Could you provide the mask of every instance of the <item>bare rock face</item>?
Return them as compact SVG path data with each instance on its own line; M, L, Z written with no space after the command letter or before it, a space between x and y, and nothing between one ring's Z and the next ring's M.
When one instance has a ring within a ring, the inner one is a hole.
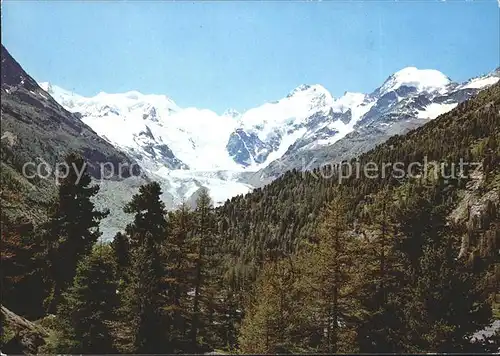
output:
M99 163L110 162L113 166L115 174L121 170L119 163L126 164L129 168L134 161L98 135L75 115L67 111L36 83L32 77L28 75L2 45L1 62L2 79L1 83L2 137L2 144L8 145L11 150L14 136L16 145L13 153L20 161L27 162L40 158L51 164L62 161L68 152L78 152L83 156L88 164L91 175L95 177L101 177L102 172ZM8 131L8 137L4 136Z
M11 354L36 354L39 347L45 344L44 338L49 335L45 329L14 313L5 307L1 305L2 329L2 353Z
M461 200L449 216L449 220L455 224L463 224L469 233L462 236L461 246L458 258L461 258L472 252L475 246L480 253L485 241L480 240L473 242L470 238L469 234L473 232L482 231L486 228L490 221L492 215L492 211L497 211L500 206L500 192L496 188L485 189L481 187L484 182L484 175L481 168L473 171L470 176L471 180L467 184Z
M89 173L97 183L112 185L118 191L123 190L128 194L128 188L132 183L126 182L130 178L142 178L142 172L135 160L122 151L116 148L80 120L79 116L66 110L52 98L51 94L40 87L36 82L9 53L2 45L1 60L1 82L0 93L1 97L0 148L2 159L0 160L2 181L8 180L14 184L3 184L0 190L0 205L11 207L8 213L12 218L25 217L34 222L41 223L47 216L47 204L56 192L56 164L64 162L65 155L75 151L85 159ZM169 152L165 149L154 147L159 154L168 156ZM36 169L48 174L43 179ZM122 227L112 226L113 234ZM14 192L9 186L16 187Z

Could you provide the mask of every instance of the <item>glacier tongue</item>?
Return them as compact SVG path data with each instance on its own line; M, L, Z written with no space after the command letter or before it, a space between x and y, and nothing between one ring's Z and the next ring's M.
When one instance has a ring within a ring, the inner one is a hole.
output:
M152 173L152 177L157 177L166 181L170 184L169 192L174 194L174 205L178 205L183 202L188 202L193 195L202 187L208 188L210 194L215 206L221 205L228 199L234 196L248 193L254 188L250 185L238 182L236 177L236 173L231 171L204 171L182 170L170 170L163 167Z

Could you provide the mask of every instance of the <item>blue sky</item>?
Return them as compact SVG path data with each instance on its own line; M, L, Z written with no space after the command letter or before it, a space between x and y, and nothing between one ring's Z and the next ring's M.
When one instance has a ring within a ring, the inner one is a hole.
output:
M180 105L212 109L220 113L230 107L241 111L285 96L299 84L322 84L336 97L347 91L371 92L392 73L406 66L437 69L458 82L499 67L499 6L496 0L470 1L343 1L331 2L265 1L174 2L158 1L102 1L98 2L56 1L22 1L4 0L2 7L2 41L9 51L36 80L50 82L84 95L93 95L99 92L122 92L130 90L168 95Z

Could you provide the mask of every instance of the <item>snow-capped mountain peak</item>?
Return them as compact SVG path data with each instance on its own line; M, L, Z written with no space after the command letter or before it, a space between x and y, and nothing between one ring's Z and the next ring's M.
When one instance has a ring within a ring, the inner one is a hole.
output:
M389 77L379 89L379 92L381 96L389 92L394 91L403 86L415 88L419 92L441 92L452 82L449 78L438 70L428 69L419 69L415 67L407 67L398 71Z
M291 164L279 167L278 175L285 169L295 168L290 162L299 162L294 158L335 147L344 155L363 152L377 141L416 127L448 111L480 90L498 81L500 75L498 71L457 84L437 70L407 67L391 75L380 87L370 94L347 92L335 99L326 88L318 84L298 86L284 98L264 104L241 113L229 108L221 115L207 109L182 108L166 95L143 94L137 91L116 94L100 93L92 97L85 97L47 83L39 84L69 111L80 113L81 120L87 124L98 134L137 160L145 172L155 179L165 180L165 188L175 201L187 199L201 186L209 188L217 202L252 189L245 177L257 176L250 172L259 171L258 176L266 180L264 172L275 172L277 160Z
M305 84L301 84L288 93L287 97L290 97L298 93L308 90L311 86L312 85Z
M265 104L247 111L237 118L238 125L229 138L226 148L233 160L241 166L255 170L262 168L272 161L280 157L298 140L310 129L319 125L318 120L310 120L315 114L324 117L330 112L334 98L322 85L301 85L293 90L283 99Z
M330 96L331 98L331 95L328 90L321 85L317 84L312 85L306 84L302 84L297 87L288 93L287 98L290 98L296 96L310 96L308 97L315 96Z

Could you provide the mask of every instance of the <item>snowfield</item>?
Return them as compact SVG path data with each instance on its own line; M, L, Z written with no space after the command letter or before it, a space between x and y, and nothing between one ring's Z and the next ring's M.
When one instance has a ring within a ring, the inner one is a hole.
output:
M440 115L450 111L457 106L457 103L445 104L441 104L433 103L429 105L428 105L426 109L420 112L419 112L417 117L423 119L434 119Z

